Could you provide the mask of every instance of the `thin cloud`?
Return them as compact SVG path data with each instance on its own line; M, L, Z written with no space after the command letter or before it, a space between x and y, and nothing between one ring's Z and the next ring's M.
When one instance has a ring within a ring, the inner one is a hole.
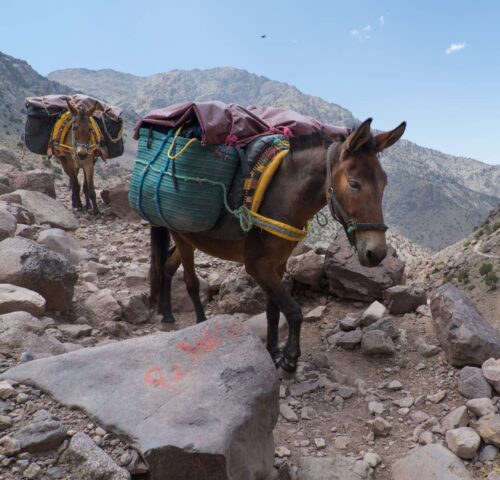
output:
M382 14L380 17L379 15L378 21L380 26L383 27L385 24L385 18Z
M361 29L355 29L351 30L351 35L356 38L361 42L368 41L371 37L370 32L371 34L371 25L367 25Z
M454 43L449 46L445 51L446 55L449 55L457 52L463 50L466 46L466 42L462 42L464 43Z

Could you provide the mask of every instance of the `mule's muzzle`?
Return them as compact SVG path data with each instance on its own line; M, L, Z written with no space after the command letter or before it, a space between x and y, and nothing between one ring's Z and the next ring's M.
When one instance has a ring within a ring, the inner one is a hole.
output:
M80 160L85 160L88 156L88 151L85 149L80 149L77 151L77 155Z
M387 247L382 247L378 248L369 248L362 251L358 250L358 254L359 260L362 266L369 267L374 267L378 265L383 261L386 256L387 252Z

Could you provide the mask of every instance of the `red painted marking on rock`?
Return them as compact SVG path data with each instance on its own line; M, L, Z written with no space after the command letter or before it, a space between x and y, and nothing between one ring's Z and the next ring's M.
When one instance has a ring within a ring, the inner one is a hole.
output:
M164 388L175 393L183 393L188 389L186 388L171 384L182 381L190 372L190 370L183 370L182 366L178 364L175 364L172 369L173 376L166 378L165 375L164 370L159 367L152 367L147 370L144 375L144 382L148 385L161 388Z

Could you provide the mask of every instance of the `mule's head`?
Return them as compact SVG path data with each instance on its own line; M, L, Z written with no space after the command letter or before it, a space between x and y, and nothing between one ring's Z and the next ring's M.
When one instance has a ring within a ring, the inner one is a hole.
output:
M72 117L72 138L73 148L76 155L80 160L84 160L89 156L91 143L92 124L90 118L94 113L96 106L95 104L90 110L85 110L81 108L77 108L69 98L67 104Z
M362 265L372 267L377 265L385 258L387 251L384 220L382 210L382 200L385 187L387 183L387 177L378 158L378 153L392 145L404 134L406 123L402 123L393 130L375 135L371 134L371 118L364 122L357 128L340 144L333 144L328 151L328 160L332 175L330 188L328 195L333 194L333 198L338 201L333 207L337 217L341 221L358 253L359 260Z

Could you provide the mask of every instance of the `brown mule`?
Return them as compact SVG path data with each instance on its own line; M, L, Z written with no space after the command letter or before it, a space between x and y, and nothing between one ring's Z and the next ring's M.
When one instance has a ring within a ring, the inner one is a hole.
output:
M67 104L72 117L72 126L62 145L61 153L57 155L65 172L69 178L72 191L72 208L83 209L80 197L80 185L78 179L79 170L82 169L84 173L83 191L86 199L86 209L92 208L95 215L99 214L94 186L94 175L95 151L92 147L91 142L92 124L90 119L95 110L95 106L90 110L86 111L79 109L68 99Z
M376 266L383 260L387 252L382 210L382 199L387 179L377 154L397 141L403 134L406 126L404 122L394 130L373 136L370 129L371 119L367 119L342 142L329 144L317 136L290 138L290 152L286 156L267 191L259 213L301 229L328 202L334 217L342 223L358 253L360 263L365 266ZM287 261L296 243L254 228L240 241L218 240L199 234L170 231L163 227L151 226L151 299L158 302L159 313L163 315L162 322L170 323L175 321L171 308L171 285L172 277L182 262L184 269L184 279L196 312L197 322L207 320L199 296L199 283L194 266L194 250L198 249L215 257L243 263L247 271L265 291L268 299L266 311L268 323L267 348L277 366L294 373L300 353L300 332L303 316L299 306L281 283ZM289 326L289 336L284 350L280 351L278 344L278 326L280 310L285 316ZM169 250L171 235L176 246Z

